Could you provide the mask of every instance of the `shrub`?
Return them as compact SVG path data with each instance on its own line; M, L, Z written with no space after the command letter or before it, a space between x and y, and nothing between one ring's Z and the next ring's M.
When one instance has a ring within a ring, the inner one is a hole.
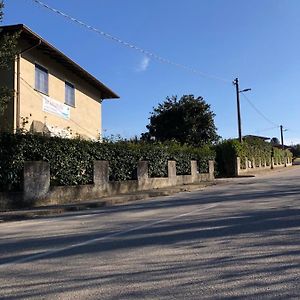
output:
M77 139L67 139L56 137L47 137L40 135L35 135L27 133L23 134L16 134L2 133L0 136L0 190L20 190L22 186L22 174L25 161L45 161L50 163L50 179L52 185L72 185L91 184L93 180L93 160L105 160L109 161L109 174L110 180L118 181L136 179L136 170L139 160L147 160L149 163L149 176L154 177L160 177L167 176L167 164L168 160L176 160L177 166L178 174L190 174L190 160L198 160L199 172L207 172L209 159L214 159L215 155L213 150L208 147L198 148L171 143L166 144L123 141L106 142L102 143Z
M240 157L241 161L241 167L245 169L245 158L252 160L254 157L256 166L258 166L260 159L266 160L267 165L271 165L271 158L273 155L275 159L277 159L283 163L285 157L292 157L292 153L288 150L282 150L272 146L271 144L261 139L257 138L245 138L242 144L237 140L226 140L218 144L215 148L216 153L217 173L220 176L233 176L235 173L235 163L236 157Z

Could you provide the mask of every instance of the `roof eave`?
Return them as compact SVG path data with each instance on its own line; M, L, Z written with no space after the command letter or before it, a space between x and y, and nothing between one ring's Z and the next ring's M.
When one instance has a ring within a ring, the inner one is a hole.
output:
M101 95L102 100L109 99L116 99L121 98L117 94L110 89L92 75L59 50L23 24L15 24L17 25L0 26L0 29L4 29L6 31L20 31L31 36L33 38L41 41L41 45L39 47L44 47L48 48L49 52L52 52L52 55L56 55L59 59L63 61L67 64L72 68L78 72L78 74L86 80L96 88L100 90L102 97Z

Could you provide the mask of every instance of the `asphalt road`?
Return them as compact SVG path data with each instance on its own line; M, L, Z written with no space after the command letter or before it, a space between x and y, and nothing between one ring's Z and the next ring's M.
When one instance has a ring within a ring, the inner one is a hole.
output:
M72 213L55 217L0 224L0 299L182 299L300 299L300 165L287 170L253 178L243 178L230 180L198 192L183 193L168 197L136 202L130 204L86 212Z

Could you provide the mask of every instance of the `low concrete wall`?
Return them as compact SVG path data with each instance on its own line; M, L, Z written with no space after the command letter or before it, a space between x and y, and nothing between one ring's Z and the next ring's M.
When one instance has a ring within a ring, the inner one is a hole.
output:
M280 161L274 159L274 157L271 158L271 164L267 166L267 162L261 160L258 162L258 166L256 165L255 160L253 157L250 161L246 156L245 161L245 168L241 168L240 156L236 158L235 169L235 176L238 176L257 172L265 170L270 170L270 169L287 167L292 166L292 161L289 157L285 158L284 162L280 162Z
M107 161L94 161L94 174L93 178L94 184L74 186L50 186L50 168L48 162L26 162L24 169L24 179L23 192L18 194L19 199L23 206L35 206L59 204L64 204L72 202L77 202L115 195L129 193L146 190L169 187L178 185L198 183L205 181L210 181L214 180L214 161L209 161L209 173L199 174L197 171L197 161L191 161L191 175L176 175L176 161L168 161L168 177L162 178L150 178L148 174L148 161L140 161L138 165L137 172L138 179L136 180L113 182L109 180L109 165ZM11 193L2 193L0 196L0 209L14 208L12 204L17 200L11 197Z
M23 202L23 193L21 192L12 192L8 193L4 192L0 192L0 210L5 210L15 208L19 208L22 206Z

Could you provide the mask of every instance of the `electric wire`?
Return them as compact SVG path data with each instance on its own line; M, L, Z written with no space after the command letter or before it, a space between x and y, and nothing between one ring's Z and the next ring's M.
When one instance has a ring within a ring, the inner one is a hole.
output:
M264 115L252 102L244 93L241 93L246 100L253 109L266 121L271 124L277 127L279 127L279 125L274 122Z
M259 130L256 130L256 133L259 133L274 130L272 129L277 129L281 126L276 126L272 127Z
M41 100L42 96L40 93L35 90L35 88L22 77L20 76L21 81L23 81L32 94L40 100ZM94 138L95 134L83 127L78 123L70 118L71 119L67 120L73 123L83 130L88 134L90 138Z
M170 60L156 54L152 52L125 41L90 25L59 10L50 6L39 0L31 0L42 7L67 19L75 23L106 38L118 43L126 47L139 52L148 57L156 60L162 63L168 64L185 70L193 73L199 76L224 82L225 83L232 83L232 80L228 80L217 76L211 75L188 66L174 62ZM276 127L269 128L262 131L274 129L280 126L274 122L264 115L251 101L244 93L241 93L249 104L264 120Z
M217 76L211 75L180 63L177 63L158 55L152 52L125 41L119 38L107 33L71 16L55 8L51 7L43 2L39 0L31 0L41 6L71 21L76 23L81 26L98 34L106 38L116 42L126 47L139 52L146 56L150 58L156 59L157 61L177 67L193 73L202 77L207 77L205 78L221 81L224 83L231 83L232 81Z

